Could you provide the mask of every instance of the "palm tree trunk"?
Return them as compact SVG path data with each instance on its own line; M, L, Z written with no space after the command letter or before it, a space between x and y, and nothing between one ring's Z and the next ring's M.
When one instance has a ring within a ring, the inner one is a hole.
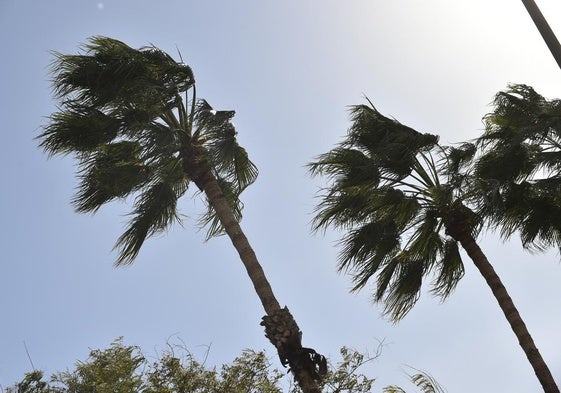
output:
M457 226L454 228L449 228L448 233L456 240L460 243L482 275L491 289L498 303L517 338L543 388L545 393L558 393L560 392L547 365L538 350L524 322L501 280L491 264L467 228L467 226Z
M274 294L254 251L236 219L229 204L224 196L219 184L209 168L203 164L195 171L199 175L192 179L199 188L205 192L209 202L213 207L233 245L236 248L268 317L264 317L262 325L265 325L268 338L277 349L281 362L289 364L295 378L304 393L321 393L313 374L315 369L309 367L309 353L303 351L301 340L301 332L287 308L281 308ZM278 333L271 333L271 329L276 330Z
M547 45L556 61L559 67L561 68L561 46L559 42L544 16L538 7L534 0L522 0L523 3Z
M252 247L233 214L232 209L223 195L222 191L217 181L210 171L207 171L205 176L196 183L205 193L225 229L226 232L235 248L238 252L241 259L254 286L256 292L267 314L271 315L281 308L276 298Z

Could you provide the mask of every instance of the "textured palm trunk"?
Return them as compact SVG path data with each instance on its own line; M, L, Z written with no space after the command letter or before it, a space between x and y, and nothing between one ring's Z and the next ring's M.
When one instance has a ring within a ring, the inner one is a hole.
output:
M321 393L312 370L309 366L309 354L304 352L301 343L301 332L292 316L286 307L281 308L276 298L252 247L237 221L228 202L224 196L218 181L212 173L208 165L203 162L199 162L193 165L188 165L184 160L184 167L186 172L199 188L204 191L231 241L239 254L259 298L267 315L262 322L266 329L266 335L277 350L283 366L288 364L297 382L302 389L304 393Z
M550 26L540 10L534 0L522 0L524 5L539 31L542 37L550 50L558 65L561 69L561 46L558 40Z
M543 388L545 393L559 393L559 389L548 367L537 348L524 322L501 280L491 264L469 231L468 226L460 224L462 221L453 220L448 222L446 226L449 234L460 243L484 278L492 291L499 305L533 368L536 375Z

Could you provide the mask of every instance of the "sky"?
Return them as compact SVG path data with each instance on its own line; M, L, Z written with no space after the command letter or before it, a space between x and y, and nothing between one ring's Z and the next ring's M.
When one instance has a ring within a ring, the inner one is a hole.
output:
M50 52L73 53L92 35L105 35L138 47L153 44L191 65L195 74L198 95L220 110L234 110L239 140L260 170L259 178L242 196L245 207L242 224L281 304L287 304L303 332L303 343L337 361L340 346L374 353L382 342L382 355L363 371L376 379L375 392L390 384L406 384L408 366L428 371L451 392L535 392L541 389L524 355L485 282L465 255L466 273L453 295L444 304L425 291L415 308L397 326L381 316L382 306L372 304L369 289L350 294L351 277L336 272L338 234L334 232L311 233L311 221L322 179L311 178L305 165L340 142L349 126L348 105L364 103L366 95L380 111L420 131L438 134L445 145L478 137L483 129L481 117L490 111L493 95L511 83L526 83L550 99L561 97L561 73L520 1L454 0L309 0L177 1L0 0L2 146L0 157L0 217L0 387L10 386L34 367L49 373L64 371L95 348L105 348L117 337L152 354L164 349L167 341L183 341L193 354L202 357L210 346L207 364L228 363L245 348L266 349L276 365L280 367L259 323L264 312L233 247L225 236L204 242L204 232L196 228L196 218L205 210L201 198L183 198L179 206L185 222L146 242L132 267L114 268L113 244L123 230L130 203L111 203L93 216L74 213L70 202L77 183L72 157L48 159L34 140L56 108L49 80ZM561 269L559 252L525 253L517 239L503 242L492 233L483 233L479 242L504 282L557 381L561 383ZM554 31L561 36L561 3L556 0L537 0Z

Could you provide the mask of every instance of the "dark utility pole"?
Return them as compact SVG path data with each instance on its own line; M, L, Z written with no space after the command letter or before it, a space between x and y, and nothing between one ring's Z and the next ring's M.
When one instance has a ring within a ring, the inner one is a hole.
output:
M561 46L558 40L534 0L522 0L523 3L535 24L547 45L560 68L561 68Z

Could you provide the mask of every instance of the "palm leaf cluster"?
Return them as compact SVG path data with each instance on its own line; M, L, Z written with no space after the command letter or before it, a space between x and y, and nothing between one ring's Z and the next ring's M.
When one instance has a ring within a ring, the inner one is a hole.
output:
M455 241L445 234L442 217L455 200L453 189L441 181L438 172L438 157L445 152L438 144L438 136L420 133L394 120L384 116L371 104L351 107L352 125L344 142L329 152L320 156L310 166L312 174L328 174L329 183L318 207L315 222L315 229L333 226L346 232L341 241L339 269L351 273L354 281L353 291L361 289L374 277L376 282L373 301L385 303L385 312L398 321L408 312L418 299L424 275L435 273L431 291L444 299L452 292L465 270Z
M494 111L484 117L485 133L477 141L480 152L473 165L473 172L482 186L484 196L481 200L482 212L493 219L494 226L499 228L502 235L507 238L519 230L524 247L540 250L561 244L561 99L547 100L532 88L525 85L511 85L508 90L498 93L493 101Z
M197 183L200 173L209 169L220 183L237 219L241 217L240 193L256 179L257 171L246 152L237 142L235 129L232 123L233 111L216 111L205 101L196 99L194 75L189 66L175 60L165 52L152 46L134 49L117 40L105 37L93 37L77 56L55 53L51 69L55 96L60 102L58 111L49 117L49 122L39 136L40 146L51 155L62 154L74 154L78 161L79 184L73 202L77 211L95 213L104 203L134 195L134 205L128 226L116 244L119 254L116 264L132 263L146 238L166 230L174 222L180 220L176 201L187 191L190 180ZM222 229L211 206L201 221L203 225L210 223L208 237L221 233Z

